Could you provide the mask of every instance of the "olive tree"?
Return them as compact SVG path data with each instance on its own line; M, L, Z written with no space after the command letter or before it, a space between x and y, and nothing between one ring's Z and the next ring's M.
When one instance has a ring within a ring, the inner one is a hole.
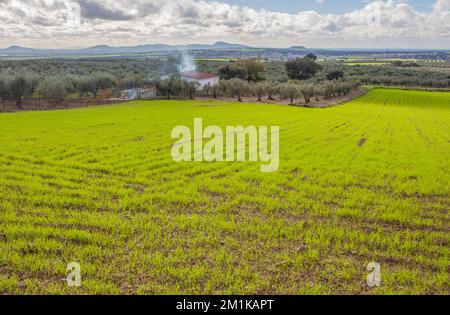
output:
M0 96L1 100L5 100L9 98L9 91L7 86L7 82L5 78L1 78L0 76Z
M343 79L344 77L344 71L340 70L334 70L326 74L327 81L328 80L336 80Z
M258 98L258 102L262 102L262 97L266 96L268 91L268 84L265 82L259 82L252 85L253 91Z
M242 96L248 94L251 90L251 88L248 82L240 79L235 78L230 80L226 81L225 85L227 94L232 97L237 97L238 102L242 102Z
M247 79L250 82L256 82L265 80L265 76L266 68L265 64L263 62L256 58L251 58L249 59L243 59L239 60L236 62L236 66L242 68L246 69L248 74Z
M317 56L315 55L316 54L310 53L306 55L305 58L315 61L317 60Z
M288 77L293 80L307 80L313 77L322 69L321 65L317 64L315 60L308 57L304 57L302 58L298 58L288 61L285 65Z
M268 100L272 101L274 100L273 95L278 94L280 94L280 88L281 84L271 81L267 81L266 84L267 90Z
M314 97L315 93L315 89L314 85L310 84L303 84L300 86L300 90L302 95L304 99L306 104L308 104L311 102L311 98Z
M219 69L219 75L221 79L226 80L230 80L234 78L238 78L244 80L248 80L249 74L247 69L245 66L241 66L234 64L229 64Z
M25 74L19 74L11 79L8 83L8 87L10 95L10 96L16 100L16 107L19 109L23 109L22 104L22 100L23 98L30 89L31 83L27 75Z
M293 104L294 101L299 95L300 94L299 85L291 82L292 83L284 83L280 85L280 95L282 99L286 99L290 100L290 104Z
M322 85L322 94L325 99L331 98L331 97L335 96L336 92L336 83L334 82L327 82Z
M211 84L209 83L205 85L204 85L202 89L202 92L207 96L209 96L211 94L212 88Z
M78 81L78 86L80 94L91 93L93 94L94 98L98 98L97 97L98 92L102 90L111 88L115 86L116 82L115 77L108 73L95 73L92 75L81 78L79 82Z
M199 85L197 82L191 82L183 81L182 84L182 88L186 93L189 97L192 101Z
M64 82L58 77L51 77L45 79L39 84L38 89L41 95L48 99L49 99L50 104L61 104L63 100L66 93L66 88Z
M211 91L213 95L213 98L216 99L217 99L218 96L221 91L221 87L220 82L219 84L215 84L212 86L211 87Z
M94 89L95 91L95 85L94 87L95 82L88 76L78 77L78 81L77 85L79 94L80 92L80 97L82 97L89 93L93 93Z
M74 75L67 75L59 78L63 82L65 90L68 92L66 93L74 93L78 91L79 77Z
M105 73L97 73L93 75L92 79L94 82L93 86L94 86L93 94L96 99L98 93L100 90L109 89L115 86L115 78L111 74Z
M183 89L183 83L180 79L175 76L171 76L169 79L157 81L156 86L156 88L160 95L168 96L166 97L169 101L172 95L178 95Z

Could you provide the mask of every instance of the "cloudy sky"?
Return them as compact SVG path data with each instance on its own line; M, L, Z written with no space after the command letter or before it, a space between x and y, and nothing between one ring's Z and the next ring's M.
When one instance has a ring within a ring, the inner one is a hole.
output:
M226 41L264 47L286 47L297 45L318 48L435 48L450 49L450 0L388 0L380 1L362 0L164 0L0 0L0 48L15 45L39 48L71 48L105 44L115 46L154 43L182 44L191 43L212 43L216 41Z

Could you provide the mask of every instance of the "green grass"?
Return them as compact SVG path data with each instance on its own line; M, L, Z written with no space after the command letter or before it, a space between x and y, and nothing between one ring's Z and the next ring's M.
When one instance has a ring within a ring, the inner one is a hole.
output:
M196 61L209 61L226 62L239 60L235 58L197 58L193 60Z
M58 111L0 114L0 294L79 294L83 293L162 294L223 294L352 294L449 294L450 124L450 93L374 89L363 97L345 105L327 109L311 109L274 105L228 103L208 101L138 102L120 105ZM171 130L178 125L193 126L193 117L202 117L205 125L280 125L281 159L278 173L260 173L258 163L174 163L171 158ZM66 266L71 261L80 262L82 271L82 288L70 288L61 279L67 277ZM382 286L372 289L366 285L367 264L373 261L381 264Z
M352 66L370 66L385 65L390 64L387 62L346 62L345 65Z

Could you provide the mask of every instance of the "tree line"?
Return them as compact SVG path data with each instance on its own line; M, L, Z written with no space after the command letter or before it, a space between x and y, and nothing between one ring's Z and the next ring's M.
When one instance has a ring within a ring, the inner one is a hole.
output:
M46 98L56 104L62 102L68 93L78 93L79 97L90 96L96 98L99 92L103 90L112 88L118 85L115 77L107 73L95 73L91 75L81 76L70 75L62 76L50 76L43 79L30 73L20 73L16 75L0 75L0 96L1 100L15 100L17 109L22 109L22 99L28 97Z
M260 103L263 99L274 100L276 96L281 100L289 100L292 105L296 99L303 98L305 103L308 104L314 99L318 100L320 97L324 99L339 96L343 96L360 87L359 82L333 81L326 81L318 83L303 81L297 81L293 80L288 82L282 83L266 81L260 82L250 82L236 78L228 80L221 80L218 86L208 87L204 87L207 94L211 94L215 97L222 95L231 97L235 97L237 101L242 102L242 97L247 97L252 96L256 97Z
M274 101L276 97L281 100L289 100L292 105L296 99L302 98L307 105L314 100L319 100L319 98L328 99L332 97L343 96L357 89L362 85L357 81L350 81L336 80L319 82L301 81L291 81L283 83L271 81L250 82L239 78L233 78L228 80L220 80L218 84L214 85L206 85L203 89L202 94L213 98L217 98L223 96L234 98L239 102L243 102L242 97L256 97L259 102L265 100ZM161 80L156 83L156 87L159 95L171 100L171 97L188 97L193 99L197 91L197 85L194 83L188 83L174 76L165 80Z
M393 86L412 87L443 88L450 88L450 71L431 71L426 68L418 67L410 67L391 65L381 65L377 66L371 65L363 65L347 66L337 65L334 63L324 63L324 70L328 73L335 70L344 72L346 78L352 80L359 80L362 84L367 85Z
M265 63L256 58L235 61L219 69L220 83L214 86L207 85L203 90L203 94L216 98L220 96L236 97L238 101L242 101L243 96L256 96L260 102L265 97L273 101L275 94L281 99L289 99L292 103L297 98L302 97L306 103L310 103L311 99L320 97L327 98L346 94L353 89L360 86L356 81L346 81L343 72L335 69L326 73L326 78L316 78L318 72L323 71L322 66L317 63L317 56L310 54L302 58L296 58L284 64L289 80L285 82L270 81L265 78L266 71ZM5 100L15 100L17 109L22 109L22 98L45 98L56 105L61 104L68 95L81 98L86 97L97 98L102 91L109 90L115 90L119 95L121 90L149 85L155 86L159 95L169 99L176 96L187 97L192 100L198 92L198 85L193 82L186 82L175 75L165 80L157 79L147 79L129 76L125 78L118 77L106 72L97 72L87 75L66 74L41 77L29 72L22 71L16 74L6 72L0 73L0 99Z
M360 87L360 83L356 80L345 81L344 72L338 69L333 69L327 73L324 78L316 78L317 74L324 69L317 62L317 57L311 53L304 57L291 60L284 65L289 79L285 82L265 80L265 64L259 59L249 59L232 62L219 69L220 83L215 85L206 85L203 89L203 94L215 98L219 96L226 96L235 98L242 103L242 97L254 96L261 102L266 96L268 100L275 100L275 96L282 100L289 100L292 105L297 98L303 98L305 103L309 104L314 98L318 101L319 97L326 99L332 97L346 95L351 91ZM196 83L187 83L175 76L173 76L165 80L159 80L156 84L158 94L169 99L174 96L189 96L192 100L197 89Z

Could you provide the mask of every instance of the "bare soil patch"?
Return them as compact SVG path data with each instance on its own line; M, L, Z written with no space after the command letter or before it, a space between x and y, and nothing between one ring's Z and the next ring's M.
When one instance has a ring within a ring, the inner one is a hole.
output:
M360 147L361 147L366 143L367 139L365 138L363 138L359 140L358 145Z
M362 96L366 94L369 91L366 89L358 89L360 90L353 91L348 94L344 96L333 97L326 99L322 98L316 99L315 98L310 101L312 102L307 105L303 99L296 99L292 105L289 100L282 100L278 99L268 100L267 98L263 98L260 102L257 97L242 97L242 102L253 103L269 104L278 105L285 105L302 107L313 108L326 108L336 106L345 103ZM226 97L219 97L215 99L209 96L201 96L196 98L196 100L217 100L229 102L237 102L236 98ZM208 106L215 106L213 105L205 105Z

